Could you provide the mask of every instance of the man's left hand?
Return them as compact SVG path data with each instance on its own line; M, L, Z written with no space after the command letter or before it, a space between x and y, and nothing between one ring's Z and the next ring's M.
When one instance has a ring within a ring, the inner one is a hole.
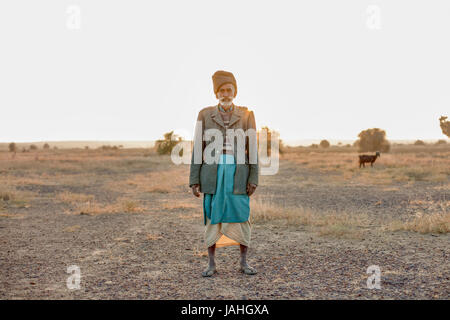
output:
M254 192L256 189L257 185L250 183L248 183L247 186L247 192L248 196L251 196Z

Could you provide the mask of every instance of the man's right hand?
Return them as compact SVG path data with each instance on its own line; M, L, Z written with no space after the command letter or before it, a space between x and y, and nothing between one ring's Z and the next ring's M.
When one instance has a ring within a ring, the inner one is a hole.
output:
M192 191L194 196L199 197L200 197L199 186L200 188L199 184L195 184L193 185L192 186Z

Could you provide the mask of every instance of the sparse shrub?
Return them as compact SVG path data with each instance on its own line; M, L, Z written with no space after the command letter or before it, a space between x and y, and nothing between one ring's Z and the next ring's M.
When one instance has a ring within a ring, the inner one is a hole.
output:
M415 168L412 168L410 169L405 170L405 175L410 179L416 181L425 181L427 177L429 174L430 173L424 170Z
M177 136L178 135L174 135L174 131L169 132L164 134L164 139L160 140L156 140L155 145L158 154L162 155L167 154L171 154L172 150L178 143L182 141L182 138ZM182 150L181 149L180 156L182 156Z
M435 212L429 214L417 213L415 217L405 222L401 221L394 221L388 226L388 230L393 231L411 231L421 233L442 233L442 234L450 232L450 212Z
M9 147L9 151L12 152L16 152L17 150L17 145L13 142L11 142L8 147Z
M362 238L361 227L367 225L368 221L367 215L363 214L354 214L336 211L320 211L310 208L301 206L299 207L288 207L276 205L270 197L263 200L261 198L255 201L253 205L253 210L252 221L259 223L269 223L273 221L283 222L287 225L293 226L297 226L301 225L310 227L317 231L320 236L330 236L338 238Z
M415 146L424 146L425 144L425 142L421 140L416 140L414 143Z
M43 145L43 149L50 149L50 147L48 143L46 143Z
M364 130L358 134L359 140L355 141L354 145L357 147L359 152L376 152L374 151L388 152L390 149L390 144L386 138L386 132L378 128L374 128L370 129Z
M37 150L38 149L36 145L32 144L31 144L29 148L31 150Z
M448 137L450 138L450 121L447 121L448 116L442 116L439 118L440 124L440 126L443 133L444 134Z
M310 147L311 148L315 149L319 147L319 145L317 144L311 144Z
M13 197L12 193L8 192L6 192L2 191L1 193L0 191L0 200L3 201L8 201L12 199Z
M320 147L323 148L328 148L330 147L330 143L326 140L321 140L319 144Z
M108 150L118 150L118 147L114 145L114 146L107 145L103 145L100 147L97 148L105 151ZM86 146L85 145L85 149L89 149L87 148L86 147L88 146Z
M439 140L434 144L439 145L443 145L448 143L444 140L441 139Z
M123 209L124 211L129 213L138 212L143 212L144 209L138 205L139 204L134 201L130 200L127 200L122 202Z

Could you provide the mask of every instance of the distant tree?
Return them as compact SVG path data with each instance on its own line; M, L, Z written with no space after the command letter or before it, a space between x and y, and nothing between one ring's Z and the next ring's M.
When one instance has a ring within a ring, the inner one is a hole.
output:
M444 134L448 137L450 138L450 121L447 121L448 116L442 116L439 118L440 124L440 126L443 133Z
M174 134L174 130L170 132L164 134L164 139L158 140L156 140L155 145L158 154L162 155L167 154L171 154L172 150L178 143L182 141L182 137L177 136L179 135ZM180 156L182 156L182 151L181 149Z
M109 150L116 150L118 149L117 146L113 145L115 146L105 145L101 145L103 146L96 148L99 149L100 149L104 151Z
M445 140L439 139L441 140L439 140L434 144L439 145L443 145L447 143Z
M32 144L31 144L29 148L31 150L37 150L38 149L36 145Z
M415 146L424 146L425 144L425 142L421 140L416 140L414 143Z
M17 151L17 147L16 143L12 142L11 142L8 147L9 147L9 151L11 152L15 152Z
M43 145L43 149L50 149L50 147L48 143L46 143Z
M311 148L315 149L319 147L319 145L317 144L311 144L310 147Z
M378 128L372 128L365 130L361 131L358 135L359 138L354 144L358 149L359 152L376 152L374 151L388 152L390 149L390 144L386 137L386 132Z
M88 150L89 148L89 146L85 146L84 149Z
M323 148L328 148L330 147L330 143L326 140L321 140L319 144L320 147Z

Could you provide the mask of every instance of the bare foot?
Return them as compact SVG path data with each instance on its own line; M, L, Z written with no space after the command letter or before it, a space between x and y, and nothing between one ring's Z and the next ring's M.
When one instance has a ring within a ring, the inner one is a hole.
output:
M242 272L245 274L249 275L253 275L257 273L256 269L255 269L251 267L246 264L245 265L241 265L240 270Z
M205 277L210 277L214 274L217 273L216 268L215 266L208 266L208 268L204 271L202 272L202 276Z

